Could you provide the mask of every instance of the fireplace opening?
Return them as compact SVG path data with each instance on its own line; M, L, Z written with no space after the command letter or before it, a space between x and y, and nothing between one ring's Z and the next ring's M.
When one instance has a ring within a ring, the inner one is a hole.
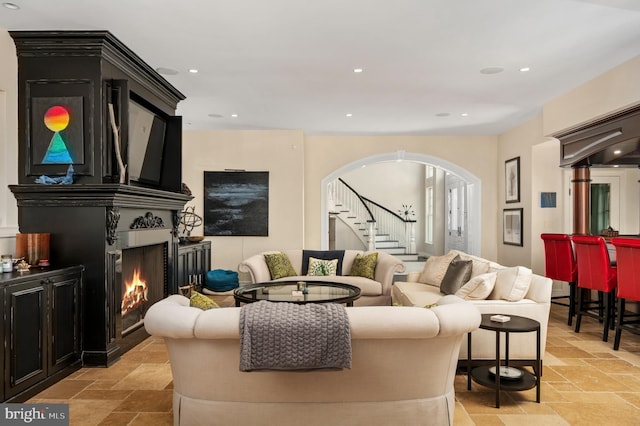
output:
M166 243L144 246L133 247L122 250L121 263L121 301L122 337L142 326L145 313L150 306L164 297L167 286L167 249Z

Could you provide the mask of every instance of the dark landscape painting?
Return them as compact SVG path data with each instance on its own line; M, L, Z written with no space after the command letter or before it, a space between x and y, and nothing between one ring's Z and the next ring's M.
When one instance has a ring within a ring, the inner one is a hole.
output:
M236 171L210 172L204 171L204 235L209 236L268 236L269 186L269 172L254 172Z

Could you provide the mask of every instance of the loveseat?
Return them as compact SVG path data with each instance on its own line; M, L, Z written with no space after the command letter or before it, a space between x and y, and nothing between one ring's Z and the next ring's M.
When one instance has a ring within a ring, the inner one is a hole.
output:
M538 320L541 325L541 356L544 357L553 280L533 273L530 269L521 266L513 267L506 267L491 261L459 251L453 250L445 255L430 257L425 264L423 271L409 272L405 282L395 281L392 290L393 304L403 306L425 306L436 304L445 293L450 292L468 300L483 314L517 315ZM510 333L509 358L515 360L534 360L536 356L536 346L535 333ZM495 332L486 330L476 330L472 336L472 359L495 359ZM467 359L467 343L465 338L460 350L459 359ZM501 338L503 355L505 339ZM461 272L468 272L466 276Z
M481 314L472 304L454 296L448 296L432 309L385 306L346 307L351 336L351 368L338 370L258 371L240 371L240 308L219 308L204 311L189 305L189 299L180 295L173 295L151 306L144 319L145 328L151 335L163 337L168 349L173 378L173 409L175 425L341 425L392 425L453 424L454 400L454 383L459 347L467 333L478 328Z
M239 272L249 273L252 283L275 281L286 281L293 280L338 282L358 286L361 290L361 297L354 302L355 306L381 305L386 306L391 305L391 288L395 274L406 271L404 262L398 258L384 252L377 252L377 259L372 277L352 276L354 261L357 257L365 257L373 253L356 250L311 250L295 249L281 251L290 261L293 268L292 275L274 279L267 263L265 255L275 254L272 252L263 252L252 256L242 261L238 267ZM308 266L310 258L326 260L339 260L336 275L328 276L308 276Z

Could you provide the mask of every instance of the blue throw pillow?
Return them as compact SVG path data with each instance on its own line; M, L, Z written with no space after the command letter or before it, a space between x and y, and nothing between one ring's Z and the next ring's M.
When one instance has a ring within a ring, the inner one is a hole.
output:
M301 275L308 275L309 258L312 257L317 259L328 260L338 259L337 270L337 275L342 275L342 267L345 250L303 250L302 265L301 271Z

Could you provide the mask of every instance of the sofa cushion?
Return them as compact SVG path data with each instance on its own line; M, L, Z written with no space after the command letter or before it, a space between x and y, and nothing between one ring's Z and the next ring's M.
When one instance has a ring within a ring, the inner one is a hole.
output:
M457 296L467 300L484 300L490 295L494 288L496 280L497 272L485 273L472 278L458 290L455 294Z
M520 266L516 266L498 270L496 273L496 280L493 292L489 295L488 299L500 299L514 302L522 299L528 291L532 277L532 271L526 267Z
M373 252L365 255L357 254L353 262L349 275L352 276L359 276L371 279L375 279L375 270L377 262L378 252Z
M438 287L427 285L417 282L398 282L400 281L394 283L391 291L394 304L404 306L415 306L422 307L433 304L439 301L443 296L440 292Z
M206 310L214 308L219 308L218 304L210 298L200 293L194 291L190 298L190 306L202 309L202 310Z
M308 271L307 275L312 276L333 276L337 275L337 271L338 259L328 260L309 257Z
M440 285L440 292L447 295L454 294L470 279L473 265L471 260L462 260L460 256L456 256L449 265Z
M273 280L285 277L296 276L296 272L291 263L291 262L286 254L281 252L276 252L272 253L264 253L265 262L268 268L271 275L271 279Z
M419 282L436 286L440 286L446 272L450 263L458 254L451 252L441 256L430 256L425 263L424 267L418 279Z
M343 262L345 251L343 250L302 250L302 256L301 275L308 275L309 259L311 257L318 259L322 259L329 260L337 259L336 275L342 275Z
M455 250L451 250L456 253L460 256L462 260L471 260L473 264L472 270L471 277L474 277L486 273L490 271L491 262L485 259L475 256L469 254L461 251Z

